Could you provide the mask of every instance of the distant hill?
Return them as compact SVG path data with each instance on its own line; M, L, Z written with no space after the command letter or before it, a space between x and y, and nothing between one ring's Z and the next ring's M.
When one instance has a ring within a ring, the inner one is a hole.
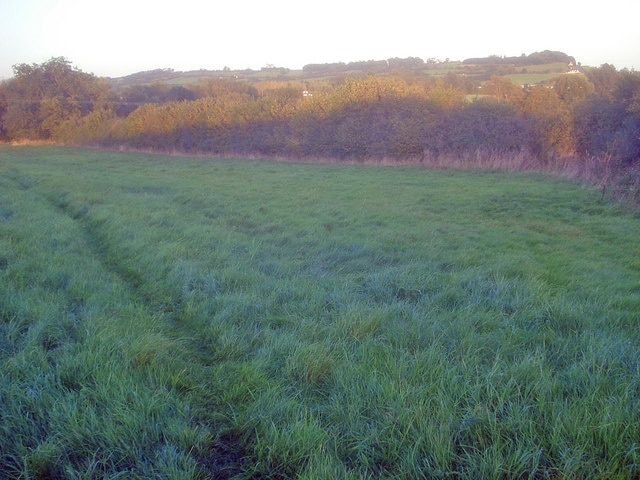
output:
M488 79L493 75L511 75L536 72L551 75L566 72L570 65L576 65L575 58L563 52L546 50L525 55L510 57L493 55L479 58L470 58L460 61L441 60L433 58L425 60L418 57L396 58L350 62L339 62L319 64L307 64L300 70L291 69L269 65L258 70L247 69L239 70L197 70L184 72L176 71L170 68L164 68L140 72L117 78L111 78L110 82L114 88L124 88L136 85L146 85L156 83L175 85L186 85L209 79L236 79L252 82L271 80L289 80L310 81L350 75L365 75L369 74L384 75L422 75L431 76L435 75L460 74L480 80Z
M542 52L536 52L529 55L522 54L521 56L503 57L493 55L488 57L466 59L461 63L465 64L488 65L507 65L522 66L548 64L561 62L567 64L571 63L575 65L575 58L570 56L563 52L546 50Z

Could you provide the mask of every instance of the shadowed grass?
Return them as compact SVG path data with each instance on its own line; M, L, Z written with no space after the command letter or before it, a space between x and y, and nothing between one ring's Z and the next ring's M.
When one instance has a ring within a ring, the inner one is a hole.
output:
M174 158L55 148L1 148L0 153L0 348L1 476L85 478L124 475L143 478L629 478L640 475L638 329L640 305L639 216L615 204L599 203L599 191L538 175L428 171L413 169Z

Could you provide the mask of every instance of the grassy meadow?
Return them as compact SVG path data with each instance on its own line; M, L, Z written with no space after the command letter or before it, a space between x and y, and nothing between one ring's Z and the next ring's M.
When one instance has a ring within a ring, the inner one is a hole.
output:
M44 479L143 478L182 479L317 479L640 478L640 215L613 202L600 202L600 192L579 184L534 174L435 171L355 165L318 165L160 156L52 147L0 147L0 478Z

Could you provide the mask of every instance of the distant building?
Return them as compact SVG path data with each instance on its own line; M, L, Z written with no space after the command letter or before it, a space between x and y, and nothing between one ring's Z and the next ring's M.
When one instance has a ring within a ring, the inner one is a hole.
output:
M581 65L578 63L577 65L572 62L569 62L568 64L568 68L569 70L565 73L572 74L583 73L582 70Z

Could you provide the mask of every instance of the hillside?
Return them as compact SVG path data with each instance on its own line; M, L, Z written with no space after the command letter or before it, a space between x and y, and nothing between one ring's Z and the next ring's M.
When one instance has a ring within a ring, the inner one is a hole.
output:
M436 76L463 75L477 81L487 80L494 75L513 75L515 81L523 79L525 83L538 83L551 78L555 75L569 71L576 63L574 58L562 52L553 52L548 50L518 57L491 56L480 58L470 58L462 61L442 60L431 58L425 60L415 57L360 61L344 63L307 64L301 69L292 69L269 65L257 70L250 69L234 70L229 69L211 70L176 71L170 68L163 68L135 73L123 77L113 78L109 80L114 88L124 88L136 85L159 83L174 85L188 85L207 80L230 79L254 82L273 80L285 81L290 80L313 82L311 81L338 79L348 75L354 76L371 74L382 75ZM521 77L527 75L535 75L535 82L531 82L531 77Z

